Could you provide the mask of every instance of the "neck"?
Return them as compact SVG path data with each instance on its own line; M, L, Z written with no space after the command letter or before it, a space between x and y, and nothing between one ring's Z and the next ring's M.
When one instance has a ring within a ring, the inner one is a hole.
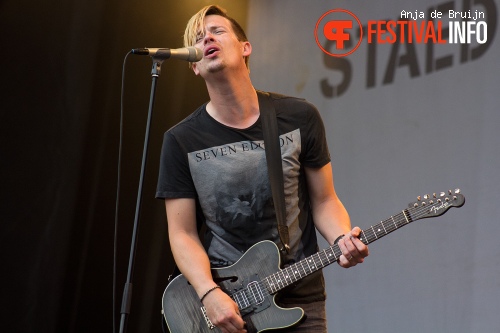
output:
M208 91L211 100L207 106L207 112L217 121L225 125L236 128L247 128L255 123L260 115L257 95L249 77L248 73L245 75L240 75L228 77L212 77L212 80L206 82Z

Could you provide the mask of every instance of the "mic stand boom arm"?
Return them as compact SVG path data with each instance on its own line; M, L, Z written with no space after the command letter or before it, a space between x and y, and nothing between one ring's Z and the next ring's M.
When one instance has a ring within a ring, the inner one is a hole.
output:
M152 82L148 114L143 151L140 175L134 222L128 266L127 278L124 289L121 308L120 333L126 332L128 318L130 311L132 292L132 280L135 257L136 249L136 244L138 237L138 229L144 179L145 169L147 158L149 140L153 108L154 108L156 88L158 78L161 72L161 65L165 59L161 57L152 57L153 62L152 71Z

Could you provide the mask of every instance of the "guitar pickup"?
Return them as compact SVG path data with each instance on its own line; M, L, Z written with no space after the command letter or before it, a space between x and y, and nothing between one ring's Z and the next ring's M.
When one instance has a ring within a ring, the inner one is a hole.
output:
M256 313L264 310L271 305L269 298L271 296L264 285L259 278L257 274L255 274L248 279L242 282L240 287L234 290L231 296L238 305L242 315L248 314L253 312Z

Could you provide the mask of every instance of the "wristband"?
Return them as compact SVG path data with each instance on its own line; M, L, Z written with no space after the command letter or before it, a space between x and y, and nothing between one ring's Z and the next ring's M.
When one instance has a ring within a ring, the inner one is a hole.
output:
M334 243L332 244L337 244L341 238L342 239L345 235L343 234L341 235L335 239Z

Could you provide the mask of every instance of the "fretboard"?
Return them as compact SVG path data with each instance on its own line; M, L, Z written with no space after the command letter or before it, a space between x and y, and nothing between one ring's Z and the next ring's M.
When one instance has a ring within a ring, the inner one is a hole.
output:
M333 263L338 261L342 254L339 245L335 244L327 248L279 271L262 280L271 295L290 285L323 268ZM390 217L390 218L362 231L359 238L363 243L367 245L384 236L406 225L411 222L411 212L412 208L404 210L400 213Z

